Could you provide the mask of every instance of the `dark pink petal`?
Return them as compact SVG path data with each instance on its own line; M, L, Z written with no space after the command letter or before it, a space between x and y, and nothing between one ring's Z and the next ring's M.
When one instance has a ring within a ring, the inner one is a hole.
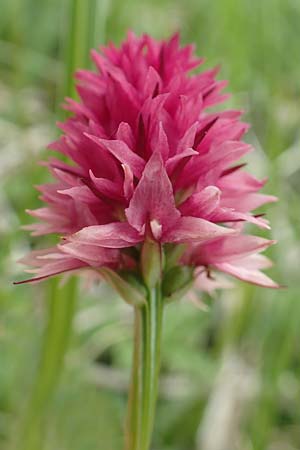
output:
M192 148L194 144L196 132L199 126L199 122L197 121L186 131L183 137L179 140L178 145L177 152L175 153L179 153L183 151L188 148Z
M90 139L99 145L100 145L106 149L118 159L121 163L126 164L130 167L135 176L137 176L139 179L143 171L145 164L144 160L138 155L133 152L124 142L116 140L111 140L101 139L96 136L94 136L87 134Z
M143 88L144 92L146 98L150 96L152 97L155 92L156 89L160 90L159 89L162 83L161 79L159 75L152 65L150 66L147 73Z
M176 209L172 186L163 164L162 157L157 151L151 157L146 166L142 176L135 190L131 200L129 206L125 211L128 221L132 227L141 232L147 223L156 220L165 229L171 226L179 217L181 213Z
M87 118L93 120L97 121L97 117L90 108L87 107L83 104L79 103L74 100L70 98L66 98L65 101L66 102L63 106L65 110L72 112L76 114L82 115Z
M58 159L54 158L50 158L47 162L42 161L41 160L40 165L48 167L51 169L62 171L69 174L74 176L81 177L85 176L85 171L81 168L77 166L71 166Z
M122 195L122 185L119 186L118 183L112 181L106 178L101 178L95 177L91 169L90 172L90 177L95 187L99 192L100 193L110 198L115 199L119 199Z
M220 94L220 90L221 92L228 84L227 80L222 80L224 81L218 81L214 83L212 87L210 87L208 91L204 93L204 107L207 108L213 106L226 100L230 98L230 94Z
M246 131L249 127L247 124L229 119L219 119L209 130L199 145L197 149L200 153L206 153L210 148L213 143L219 143L229 141L238 141L241 137Z
M75 186L79 185L79 182L80 178L77 174L73 173L72 172L71 170L69 171L62 170L57 168L53 168L52 171L52 172L57 179L63 183L63 185L68 186Z
M133 148L134 146L134 138L132 130L129 124L125 122L121 122L116 133L116 139L119 141L123 141L129 148Z
M208 185L217 184L222 172L232 164L254 149L249 145L239 141L225 141L227 142L215 143L213 144L208 152L203 155L196 156L189 161L184 170L181 178L179 184L180 187L184 188L190 185L197 183L198 189L203 188Z
M183 151L182 152L175 155L168 159L166 163L166 168L169 175L171 175L176 171L177 171L178 167L184 167L184 165L188 160L191 157L197 155L197 153L194 149L190 148L188 148Z
M154 133L151 145L153 154L155 152L156 152L160 153L164 161L168 158L169 152L169 144L168 139L163 126L162 122L160 121L157 128L156 132Z
M194 194L185 201L179 208L180 212L184 215L207 218L213 213L219 205L221 192L216 186L208 186L201 191Z

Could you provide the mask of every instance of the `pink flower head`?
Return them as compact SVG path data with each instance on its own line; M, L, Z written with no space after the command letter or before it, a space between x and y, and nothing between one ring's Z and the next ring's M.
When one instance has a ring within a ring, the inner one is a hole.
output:
M196 268L194 272L209 275L211 269L228 273L238 278L264 286L275 287L275 283L259 270L269 266L269 261L259 253L274 242L257 237L242 234L242 223L248 222L263 228L269 228L268 222L251 212L265 203L275 201L275 197L257 193L266 184L244 171L238 160L253 149L241 140L249 125L240 121L241 111L209 112L208 108L225 100L228 96L221 93L227 82L216 80L217 68L190 75L190 72L203 62L193 56L193 46L180 47L178 34L167 41L157 41L146 35L138 38L131 32L119 49L112 44L101 49L101 53L91 51L97 71L80 70L76 73L79 102L66 98L65 108L72 112L72 117L58 124L64 135L48 146L70 160L69 164L53 157L46 163L56 182L37 187L46 206L28 213L41 221L26 227L35 235L58 233L63 239L56 247L31 253L26 261L34 267L35 277L28 281L36 281L64 272L87 268L97 270L103 266L118 272L124 269L139 273L141 244L147 240L173 246L184 243L184 253L176 263Z

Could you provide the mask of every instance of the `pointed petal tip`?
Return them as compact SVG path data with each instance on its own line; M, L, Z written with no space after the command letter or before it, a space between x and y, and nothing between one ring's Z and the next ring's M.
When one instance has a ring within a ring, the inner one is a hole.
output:
M53 276L61 274L60 273L59 271L58 273L50 275L43 276L37 277L35 277L19 281L15 281L11 284L19 286L20 285L24 284L33 283L33 284L48 278Z

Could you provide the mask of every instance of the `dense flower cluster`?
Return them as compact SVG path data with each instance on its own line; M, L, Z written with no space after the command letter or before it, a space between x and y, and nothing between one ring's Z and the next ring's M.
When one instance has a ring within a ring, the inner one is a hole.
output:
M36 235L55 233L64 238L56 247L30 253L25 262L34 266L35 281L64 272L87 268L95 270L105 266L118 272L124 269L139 272L141 244L146 240L157 242L168 248L185 244L176 264L194 268L204 290L214 281L210 271L218 270L263 286L278 286L259 270L269 266L269 260L259 253L274 242L259 237L243 234L243 224L249 222L263 228L270 228L265 219L250 212L266 203L274 201L275 197L257 193L266 184L244 171L244 165L236 162L253 148L240 140L249 126L240 121L241 112L234 110L212 112L207 109L221 102L228 96L221 93L227 82L216 80L217 69L190 74L203 60L193 57L193 46L180 47L177 34L167 41L157 41L146 35L138 37L131 33L119 49L112 44L98 52L92 50L92 57L98 72L83 70L77 71L79 102L67 98L65 106L73 116L58 125L64 134L48 147L68 157L71 165L53 157L46 163L56 180L54 184L46 184L38 187L46 206L28 213L42 221L26 227Z

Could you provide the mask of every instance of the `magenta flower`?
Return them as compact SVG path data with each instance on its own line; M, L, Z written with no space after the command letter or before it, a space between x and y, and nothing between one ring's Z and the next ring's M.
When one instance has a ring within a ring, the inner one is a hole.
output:
M64 134L48 147L68 157L70 164L53 157L46 164L57 181L37 187L46 206L28 213L42 221L26 227L33 235L56 234L64 238L56 247L31 253L24 261L34 267L35 277L27 281L37 281L61 273L89 268L95 271L104 267L119 272L125 270L138 274L140 270L140 252L142 242L157 242L169 251L183 245L175 264L191 268L194 277L200 274L212 279L211 271L221 271L246 281L268 287L278 287L273 281L259 270L269 266L269 260L259 253L275 242L257 237L243 234L243 224L248 222L262 228L269 228L267 220L253 213L255 209L277 198L257 192L266 184L244 171L239 159L251 151L252 147L241 140L249 125L240 121L241 111L231 110L210 113L209 108L225 100L228 96L221 93L227 82L215 80L217 69L191 74L189 72L203 62L193 56L193 45L180 48L177 35L166 41L156 41L148 36L137 37L131 32L119 50L112 44L98 52L92 50L92 57L98 72L83 70L77 71L79 102L67 98L65 108L73 113L71 118L58 125Z

